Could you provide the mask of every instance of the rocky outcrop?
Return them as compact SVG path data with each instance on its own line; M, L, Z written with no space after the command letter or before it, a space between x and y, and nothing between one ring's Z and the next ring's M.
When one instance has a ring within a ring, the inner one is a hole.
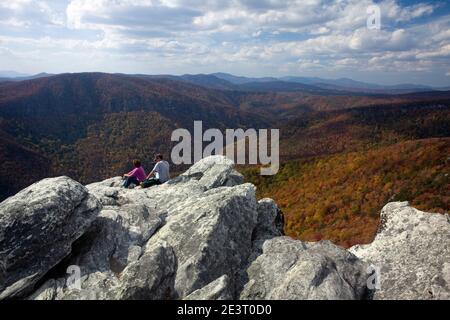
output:
M74 252L64 264L61 269L65 270L72 265L79 266L81 274L80 288L67 288L64 280L68 275L61 273L62 278L50 279L44 286L47 290L44 295L49 296L48 289L55 292L50 295L57 299L119 299L125 297L132 299L141 297L140 289L132 289L138 283L151 283L159 280L152 280L153 274L146 273L142 268L151 264L150 259L155 263L158 256L163 261L171 261L169 269L165 274L173 274L176 264L171 247L160 243L148 248L144 248L150 238L165 222L167 211L158 208L156 204L148 199L144 191L140 190L129 190L118 187L109 187L110 183L87 186L88 190L102 202L103 208L98 217L84 235L74 245ZM156 295L147 295L148 300L161 298L158 291ZM130 274L141 277L135 279L136 283L132 283ZM41 299L43 295L38 295L34 298ZM128 284L130 288L125 288L123 284ZM156 292L150 290L146 292Z
M112 298L120 300L130 300L157 299L159 300L172 298L174 295L173 291L175 278L176 266L176 258L172 248L165 243L161 243L148 248L142 256L136 261L129 264L120 277L120 284L118 288L112 288L113 293Z
M51 269L70 253L72 244L85 233L99 213L101 206L96 197L89 193L85 187L67 177L56 178L43 180L23 190L13 197L9 198L0 204L0 299L19 297L27 293Z
M422 212L409 206L407 202L398 202L386 205L381 212L381 222L375 240L369 245L358 245L349 249L355 255L371 264L375 275L378 279L373 278L373 283L377 289L373 295L373 299L450 299L450 219L448 215L434 214Z
M248 299L252 300L265 299L285 300L294 299L325 299L329 300L344 299L349 300L362 299L366 291L366 265L355 256L344 249L336 246L329 242L311 243L306 243L285 237L278 237L264 242L262 253L250 266L247 271L249 278L241 294L241 299Z
M229 300L233 299L233 294L230 289L230 281L228 276L224 275L202 288L195 291L186 297L185 300Z
M284 225L283 216L275 201L271 199L266 198L261 200L257 204L257 224L254 230L254 234L253 236L254 240L263 240L270 239L275 237L284 235Z
M198 162L195 164L177 179L194 179L198 181L200 185L208 189L214 188L227 185L233 185L233 181L243 182L243 179L239 179L240 174L233 170L234 164L230 159L220 156L212 156ZM174 181L175 184L178 181Z
M252 243L252 232L256 224L256 205L255 190L252 185L247 184L233 187L226 187L209 190L200 195L189 198L171 211L166 224L155 236L150 239L149 244L160 241L165 241L172 246L177 257L178 265L175 288L178 297L184 297L208 284L214 280L225 274L229 275L232 286L237 274L246 264L251 251Z
M418 298L431 298L425 294L431 290L432 298L448 298L449 256L448 252L449 224L446 216L422 213L403 204L390 204L383 210L380 231L372 245L355 247L348 251L329 242L308 243L283 237L283 216L273 199L256 200L254 185L244 183L242 175L236 172L231 161L221 156L205 158L193 166L184 174L162 185L146 189L136 188L132 190L120 188L121 178L117 177L83 187L67 177L44 180L0 204L0 272L0 294L2 298L26 297L30 299L175 299L197 300L220 299L315 299ZM381 266L381 289L372 288L373 272L372 264Z
M198 163L181 176L163 185L147 189L121 189L119 177L90 185L86 188L102 203L103 208L97 219L81 239L73 245L75 253L66 261L62 269L74 264L81 269L80 290L68 288L63 277L49 279L31 298L36 299L119 299L168 299L183 298L225 275L227 280L224 297L233 297L238 271L245 267L252 248L252 234L257 221L257 208L254 186L240 183L239 175L233 169L233 163L222 157L212 157ZM156 290L162 283L164 288Z

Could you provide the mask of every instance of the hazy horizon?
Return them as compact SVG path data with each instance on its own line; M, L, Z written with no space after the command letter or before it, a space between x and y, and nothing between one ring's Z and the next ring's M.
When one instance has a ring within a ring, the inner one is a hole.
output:
M318 77L326 79L349 78L358 81L382 85L415 84L443 87L450 87L450 3L445 1L393 0L322 0L299 1L253 0L72 0L17 0L0 3L0 70L12 70L24 74L94 72L159 75L208 74L220 72L249 77L278 77L287 76ZM367 23L374 5L380 10L380 29L368 28Z
M294 77L316 78L300 75L290 75L288 74L280 76L267 75L258 77L254 77L240 74L233 74L221 71L217 71L209 73L192 73L186 74L187 73L178 74L166 74L130 73L115 72L93 71L64 72L58 73L51 73L44 71L33 74L21 73L14 70L0 70L0 77L9 78L13 79L16 78L25 78L40 75L46 74L51 76L55 75L70 74L95 73L116 74L133 75L156 76L179 76L194 75L192 76L200 75L204 75L227 74L231 76L238 77L242 77L252 79L252 78L257 79L271 78L278 79L284 81L288 81L281 78ZM371 85L386 86L386 87L400 85L407 85L428 86L436 89L443 88L447 88L447 86L437 86L429 85L421 83L407 82L400 82L388 84L384 84L380 83L361 80L348 77L333 78L323 77L317 77L317 78L330 81L336 80L347 79ZM11 75L7 75L7 73L11 73Z

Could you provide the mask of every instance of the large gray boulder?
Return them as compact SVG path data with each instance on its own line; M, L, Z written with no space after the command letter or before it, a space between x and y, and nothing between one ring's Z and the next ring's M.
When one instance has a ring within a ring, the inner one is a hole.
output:
M281 211L278 207L274 200L268 198L264 198L266 199L259 200L257 204L257 224L254 231L253 236L253 240L265 240L284 235L284 226L283 215Z
M349 250L357 256L373 265L373 270L377 272L379 286L373 295L373 299L450 299L450 219L448 215L434 214L420 211L409 206L407 202L394 202L385 206L381 213L381 222L375 239L370 245L356 245Z
M241 299L258 300L262 299L289 300L347 300L364 299L367 286L367 265L349 252L326 241L317 243L306 243L285 237L278 237L264 242L261 255L256 258L247 269L248 279L240 296Z
M196 163L177 179L195 179L199 181L200 185L209 190L210 189L226 185L231 186L237 184L242 183L243 179L242 175L233 170L234 166L234 162L228 158L219 155L207 157Z
M77 182L67 177L46 179L34 184L0 203L0 299L19 297L27 294L40 279L71 252L72 244L89 228L101 209L101 205L95 196L90 194L86 188Z
M156 245L148 247L146 251L137 261L130 264L122 273L120 277L120 284L118 288L112 288L114 299L123 300L143 300L147 299L160 300L173 298L175 275L177 265L175 256L172 248L165 243L157 243Z
M85 267L82 267L79 287L68 287L66 278L50 279L46 282L35 292L28 298L32 300L157 300L170 299L173 297L173 293L176 265L175 257L171 248L164 243L160 243L148 248L139 258L129 263L127 267L119 273L103 270L91 270L91 273L87 273Z
M47 280L40 292L34 295L33 299L45 299L49 297L60 300L67 299L73 300L100 299L141 299L146 292L146 299L156 299L161 298L160 292L135 288L137 283L145 284L158 281L153 279L155 275L144 271L144 266L159 265L155 260L172 261L170 268L175 269L175 264L171 248L166 245L161 246L155 244L156 250L144 249L145 245L153 234L164 224L167 212L159 209L150 201L142 190L130 190L106 186L100 187L96 184L87 187L104 205L102 210L98 217L91 226L74 246L75 253L61 267L64 271L70 266L77 266L80 270L80 288L68 288L65 283L66 274L61 274L62 278L52 278ZM156 252L159 254L149 254L149 252ZM164 275L171 273L163 271ZM132 282L129 278L134 278Z
M175 282L175 289L178 297L182 298L199 289L225 274L229 276L231 283L234 283L238 273L246 264L252 248L252 232L256 225L257 216L255 190L254 186L249 184L232 187L223 187L209 190L200 195L191 197L180 203L169 212L166 225L160 229L158 233L150 239L149 244L163 240L173 247L178 263L177 275Z

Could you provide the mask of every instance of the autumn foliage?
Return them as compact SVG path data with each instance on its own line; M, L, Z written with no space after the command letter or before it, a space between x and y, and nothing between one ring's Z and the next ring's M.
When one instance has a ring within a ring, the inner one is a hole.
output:
M328 239L347 247L359 243L369 243L373 238L377 228L381 208L389 201L409 201L414 206L420 209L433 212L448 212L450 207L450 138L442 138L402 142L388 147L382 147L372 150L290 161L282 165L279 174L272 177L261 177L257 168L245 168L241 170L249 180L257 185L259 197L273 197L285 214L285 232L290 236L304 240L313 241Z
M20 82L0 82L0 200L45 177L67 175L85 184L122 174L130 169L132 159L140 157L146 169L150 169L154 153L161 152L168 156L172 148L171 133L176 127L191 130L195 120L202 120L204 130L211 128L279 128L282 166L278 175L271 177L261 177L257 168L241 168L249 181L257 184L259 197L273 197L286 214L286 234L305 240L329 239L345 246L372 241L377 226L380 209L389 201L409 201L416 207L429 211L449 212L449 182L450 92L428 92L400 95L366 95L346 93L301 91L272 91L269 84L250 90L218 90L161 77L83 73L66 74ZM186 169L172 166L174 172Z

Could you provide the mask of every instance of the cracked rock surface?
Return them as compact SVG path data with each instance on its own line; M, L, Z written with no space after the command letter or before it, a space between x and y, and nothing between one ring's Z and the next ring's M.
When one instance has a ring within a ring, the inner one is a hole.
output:
M122 189L120 176L85 186L65 177L45 179L0 203L0 299L72 300L79 299L120 300L182 299L191 300L265 299L449 299L450 267L450 229L448 216L421 212L403 203L390 203L383 210L379 232L372 244L345 249L326 241L310 243L283 237L283 214L272 199L256 200L254 185L244 183L243 175L235 171L233 162L220 155L202 159L181 175L164 184L147 189ZM380 265L380 289L369 288L373 277L372 268Z

